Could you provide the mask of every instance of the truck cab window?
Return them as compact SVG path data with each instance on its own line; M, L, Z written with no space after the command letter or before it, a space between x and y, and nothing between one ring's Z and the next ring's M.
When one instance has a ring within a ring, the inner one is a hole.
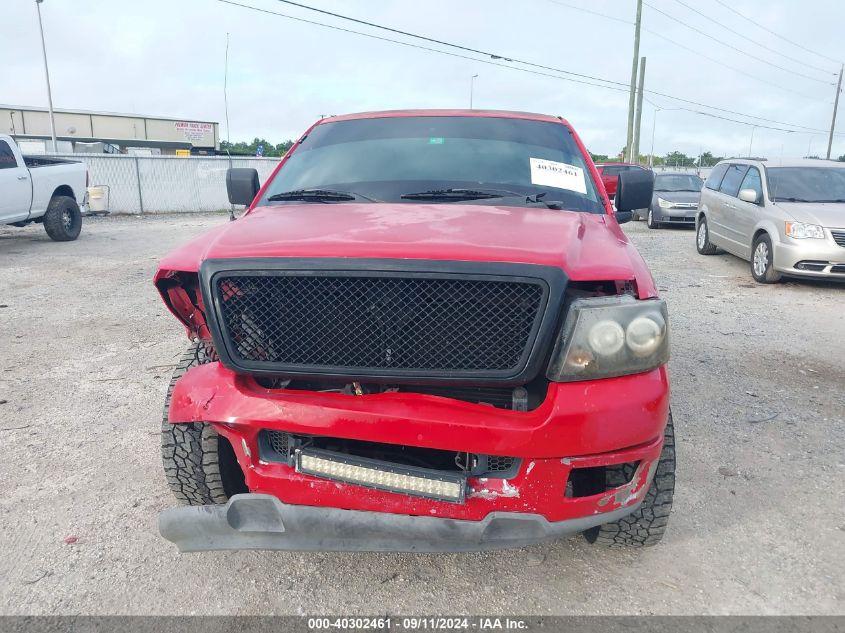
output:
M8 169L17 167L17 163L13 152L12 151L10 146L4 141L0 140L0 169Z

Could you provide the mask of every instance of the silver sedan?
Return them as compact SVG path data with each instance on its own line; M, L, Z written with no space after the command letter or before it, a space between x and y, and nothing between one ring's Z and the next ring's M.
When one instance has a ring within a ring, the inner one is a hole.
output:
M665 225L679 225L694 226L702 187L704 182L698 175L687 173L660 173L655 176L653 197L651 205L646 214L646 220L649 228L655 229Z

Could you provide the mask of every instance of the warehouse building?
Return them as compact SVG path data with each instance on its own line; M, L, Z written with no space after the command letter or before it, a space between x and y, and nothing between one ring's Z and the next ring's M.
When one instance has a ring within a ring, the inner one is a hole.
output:
M55 130L57 141L57 151L61 153L122 153L154 155L203 154L214 154L219 148L219 124L215 122L126 114L121 114L76 110L54 109ZM24 152L30 154L45 153L52 145L49 111L45 108L0 105L0 132L15 137Z

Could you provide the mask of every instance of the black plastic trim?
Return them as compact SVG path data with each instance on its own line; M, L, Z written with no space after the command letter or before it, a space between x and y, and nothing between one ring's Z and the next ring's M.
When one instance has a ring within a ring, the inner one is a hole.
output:
M293 377L321 377L349 382L355 380L404 384L471 384L477 386L521 385L527 383L543 370L556 333L563 299L568 279L562 269L540 265L496 262L474 262L441 260L339 258L250 258L246 259L208 259L200 266L200 285L206 309L206 320L221 362L234 371L248 374ZM379 277L389 276L533 283L541 286L543 290L540 306L524 352L516 368L507 370L468 370L450 371L374 368L370 369L280 364L239 360L228 345L230 337L224 335L220 296L213 290L215 279L219 274L240 275L269 275Z

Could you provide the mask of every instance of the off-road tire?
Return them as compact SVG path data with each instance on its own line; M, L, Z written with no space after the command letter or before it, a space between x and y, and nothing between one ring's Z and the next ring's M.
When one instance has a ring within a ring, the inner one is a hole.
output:
M753 242L751 253L750 266L753 278L759 283L766 284L770 284L779 282L783 276L773 269L773 263L774 253L770 237L765 233L761 233ZM765 267L761 273L758 273L757 266L758 249L765 248Z
M73 198L66 196L56 196L51 199L43 219L43 224L46 232L53 241L73 241L79 236L82 224L82 216L78 205Z
M168 421L168 413L175 384L190 368L217 360L214 352L210 352L200 343L195 343L186 350L175 368L167 391L161 428L162 459L167 482L175 497L185 505L225 504L231 495L248 491L245 485L243 473L238 465L233 449L227 439L218 435L211 425L202 422L172 423Z
M718 247L711 243L709 239L709 229L706 218L703 214L700 218L696 227L696 247L699 254L706 255L714 255L720 252Z
M653 211L650 207L647 211L646 220L647 225L649 229L657 229L661 228L661 223L654 221L653 215L654 215Z
M653 480L640 507L633 513L615 522L601 525L584 532L585 538L591 543L613 547L642 547L655 545L661 540L666 529L672 506L675 481L675 445L671 412L664 433L664 443ZM624 465L618 468L606 469L605 476L607 489L617 487L631 480L634 470L632 465Z

